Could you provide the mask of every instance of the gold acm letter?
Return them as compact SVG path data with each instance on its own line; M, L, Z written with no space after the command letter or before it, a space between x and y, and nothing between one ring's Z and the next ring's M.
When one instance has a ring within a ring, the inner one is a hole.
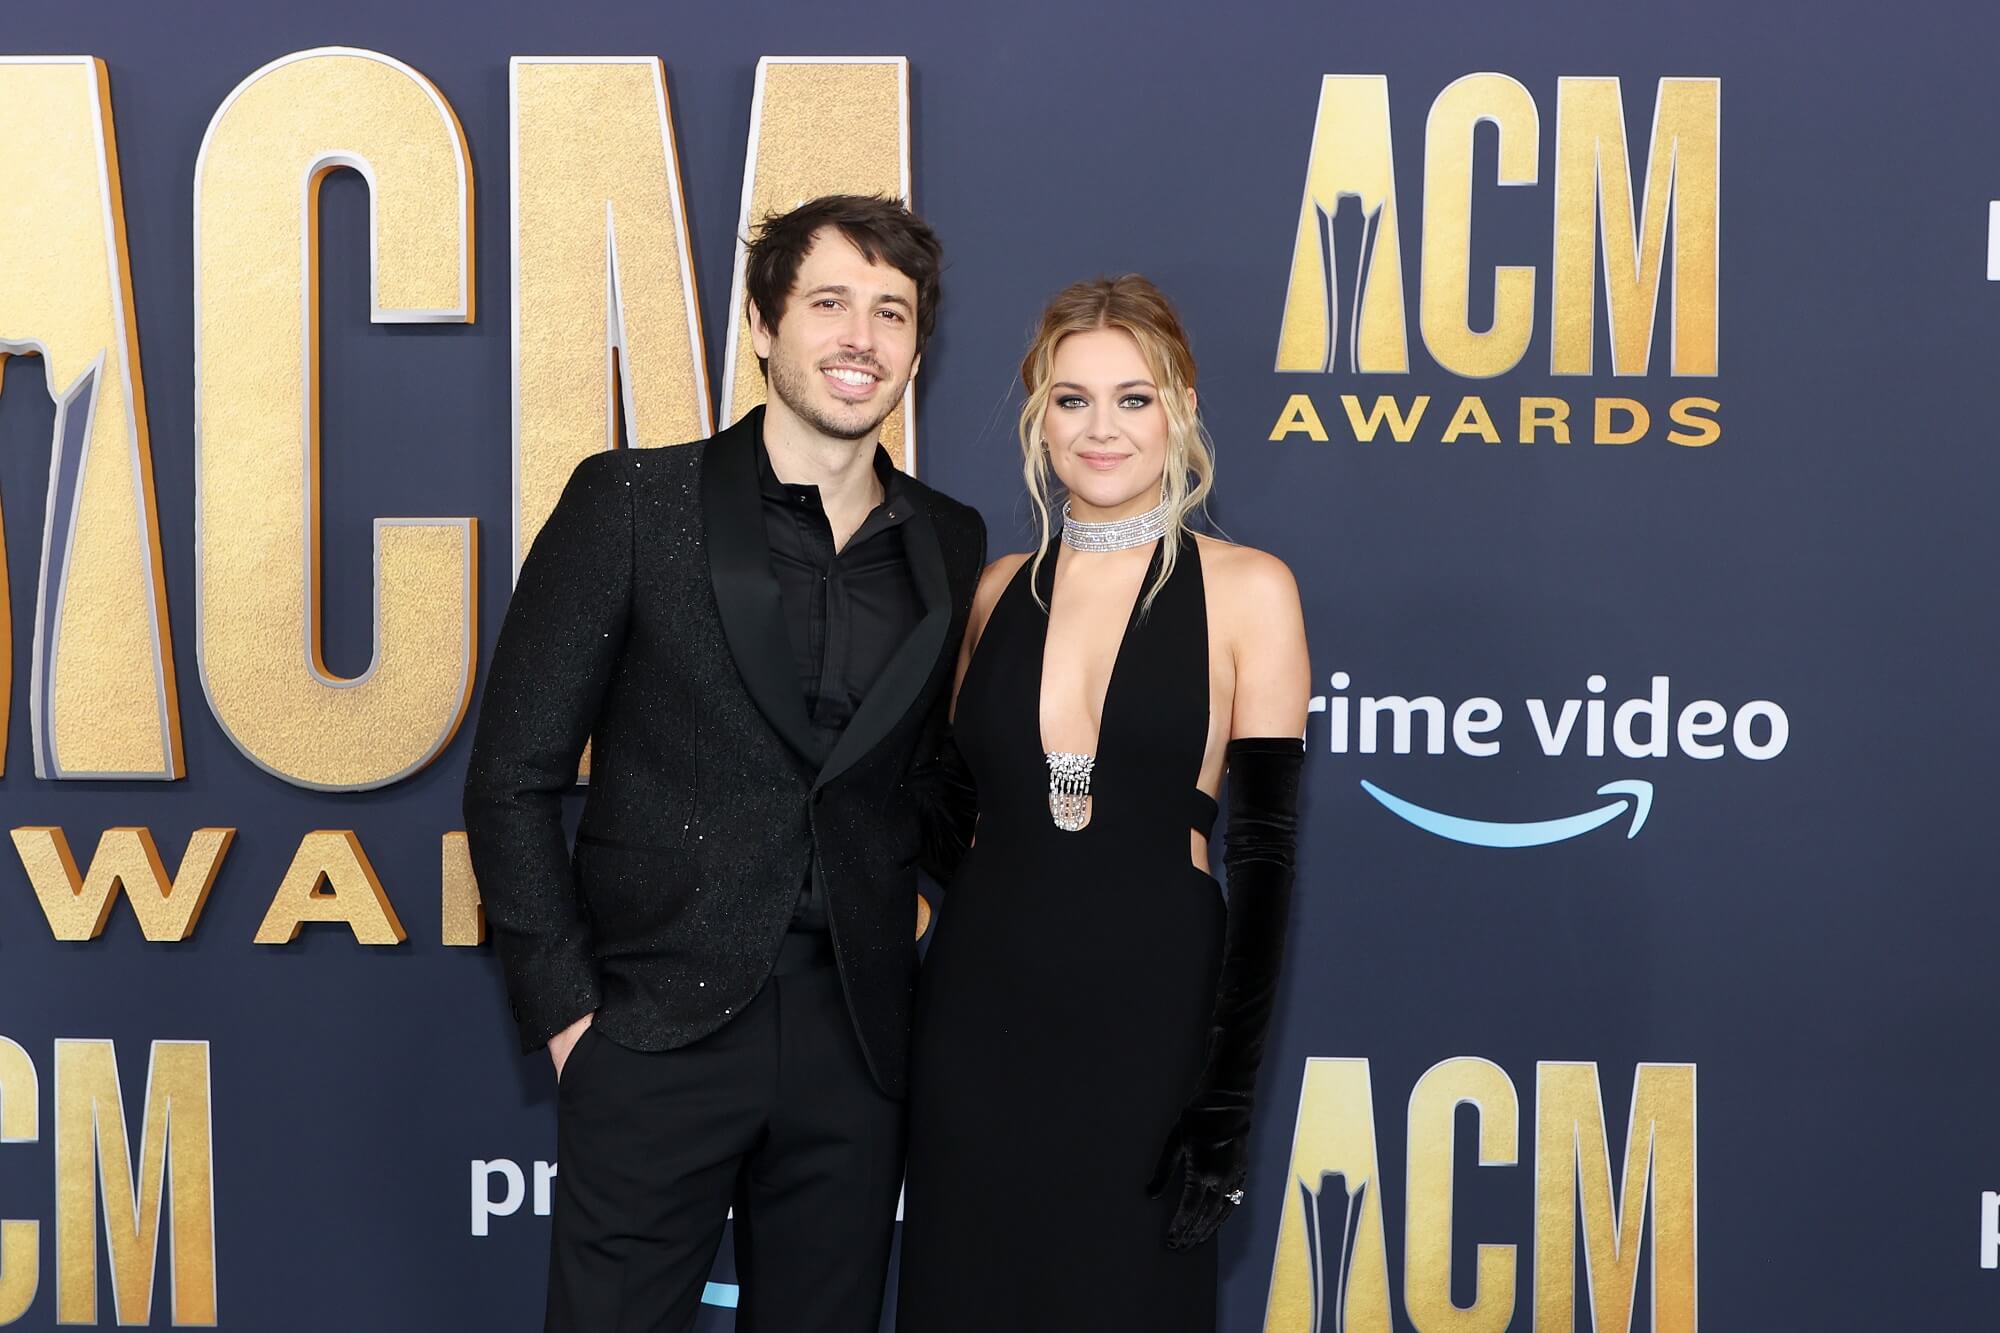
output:
M1491 123L1498 133L1497 184L1505 188L1532 185L1537 181L1540 123L1534 99L1519 82L1501 73L1467 74L1446 87L1434 102L1427 121L1420 310L1420 327L1427 349L1441 367L1458 376L1486 379L1512 370L1525 354L1534 326L1535 270L1530 266L1499 266L1493 274L1493 324L1484 332L1472 330L1469 321L1474 142L1477 125Z
M371 309L376 323L467 323L473 317L472 178L468 150L454 113L434 85L400 62L370 51L326 47L285 56L251 75L223 101L204 138L195 173L197 581L198 646L206 695L225 734L260 767L299 786L355 791L390 784L424 767L449 743L470 701L476 654L474 521L470 518L376 519L374 651L370 666L356 678L337 678L325 667L320 648L318 277L317 204L320 184L334 169L353 169L368 179L371 213Z
M1288 1333L1340 1329L1345 1333L1393 1333L1369 1065L1367 1060L1316 1058L1306 1061L1264 1327L1267 1333Z
M35 774L42 779L103 778L177 779L185 773L118 162L105 67L91 56L0 57L0 101L14 130L0 161L0 373L13 355L39 355L56 408L41 566L34 590L36 613L29 696ZM7 730L12 654L7 641L10 598L5 558L0 556L0 741Z
M1669 217L1673 229L1670 372L1676 376L1714 376L1718 366L1718 295L1720 79L1664 77L1659 83L1643 194L1634 194L1619 81L1614 78L1562 78L1558 87L1554 216L1552 372L1559 375L1593 374L1598 237L1601 232L1613 375L1646 375L1652 346Z
M1344 325L1352 371L1406 373L1408 358L1387 80L1383 75L1328 75L1323 78L1282 321L1276 367L1277 371L1333 372ZM1337 251L1333 223L1347 197L1357 202L1362 226L1354 254Z
M1476 1251L1474 1303L1457 1307L1451 1299L1455 1133L1454 1117L1459 1106L1470 1106L1477 1112L1479 1127L1478 1162L1481 1167L1515 1165L1518 1160L1519 1103L1509 1075L1489 1060L1462 1056L1436 1064L1418 1082L1409 1101L1404 1285L1406 1310L1413 1325L1427 1333L1507 1333L1516 1304L1516 1246L1480 1243Z
M39 1141L39 1086L36 1068L24 1048L7 1037L0 1037L0 1144L25 1144ZM36 1221L0 1220L0 1326L18 1321L34 1303L39 1287L39 1225Z
M1538 1066L1535 1285L1533 1326L1538 1333L1571 1333L1575 1328L1576 1263L1575 1246L1579 1209L1591 1307L1588 1327L1596 1333L1626 1333L1632 1327L1641 1239L1650 1220L1653 1246L1650 1333L1694 1333L1696 1322L1696 1073L1693 1065L1639 1064L1635 1075L1622 1184L1614 1201L1603 1106L1596 1064L1544 1062Z
M577 463L592 453L616 446L620 422L633 446L670 445L709 435L713 426L699 312L664 69L658 57L519 57L510 64L514 441L513 572L517 570Z
M209 1047L203 1041L157 1041L152 1044L136 1176L112 1041L60 1039L56 1040L56 1129L58 1321L67 1324L97 1323L97 1203L101 1186L116 1320L120 1325L150 1323L163 1195L171 1195L170 1232L172 1319L176 1326L215 1326L217 1311Z

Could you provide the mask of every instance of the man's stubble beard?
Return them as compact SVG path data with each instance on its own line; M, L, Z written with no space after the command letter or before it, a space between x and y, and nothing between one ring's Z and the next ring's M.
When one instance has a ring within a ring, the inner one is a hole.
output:
M773 395L781 399L792 412L813 429L829 437L849 441L859 441L875 433L900 400L908 382L907 378L890 393L884 395L885 408L871 417L867 417L868 408L858 406L855 410L863 414L862 418L836 418L824 411L812 400L810 376L818 373L816 368L804 370L790 361L773 358L768 361L770 387Z

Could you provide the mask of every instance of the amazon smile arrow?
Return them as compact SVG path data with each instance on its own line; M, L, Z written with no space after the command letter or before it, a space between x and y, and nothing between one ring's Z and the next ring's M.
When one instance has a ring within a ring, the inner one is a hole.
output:
M1595 794L1622 798L1590 811L1559 819L1513 823L1473 820L1424 808L1387 792L1364 778L1359 785L1378 802L1405 821L1438 836L1469 845L1512 848L1544 845L1577 837L1615 820L1630 807L1633 816L1626 837L1635 838L1647 819L1652 802L1653 784L1644 780L1619 780L1600 787Z

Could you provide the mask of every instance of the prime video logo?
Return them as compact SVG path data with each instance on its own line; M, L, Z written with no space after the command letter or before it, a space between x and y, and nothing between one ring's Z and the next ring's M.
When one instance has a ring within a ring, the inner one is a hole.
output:
M473 1159L470 1172L470 1232L475 1237L488 1237L494 1217L511 1217L519 1212L529 1193L528 1174L512 1159ZM529 1164L532 1174L532 1214L540 1218L551 1215L551 1185L560 1170L556 1162L536 1161ZM733 1309L739 1304L739 1287L734 1283L706 1282L702 1304Z
M1556 699L1526 698L1521 705L1535 744L1545 757L1605 758L1614 753L1627 760L1663 759L1675 754L1705 762L1734 755L1761 762L1777 757L1789 744L1789 719L1781 705L1766 699L1750 700L1732 708L1713 698L1698 698L1677 705L1670 676L1653 675L1646 695L1612 701L1604 674L1590 674L1582 696ZM1331 693L1312 698L1308 711L1325 717L1327 752L1336 755L1413 754L1444 755L1448 744L1461 755L1479 760L1502 753L1507 710L1496 697L1472 696L1449 708L1440 696L1392 694L1349 696L1354 681L1347 671L1335 671L1329 678ZM1427 807L1364 778L1359 784L1368 795L1402 820L1434 835L1468 845L1517 848L1547 845L1583 835L1629 815L1626 838L1638 836L1654 804L1652 782L1627 776L1597 787L1592 795L1612 799L1589 808L1526 821L1497 821Z
M532 1194L531 1213L537 1217L548 1217L552 1210L552 1184L560 1172L557 1162L531 1161L528 1172L512 1159L473 1159L470 1164L470 1234L475 1237L489 1237L493 1219L516 1216ZM702 1304L729 1309L738 1307L741 1292L737 1283L706 1282ZM903 1217L903 1199L899 1196L895 1218L900 1223Z

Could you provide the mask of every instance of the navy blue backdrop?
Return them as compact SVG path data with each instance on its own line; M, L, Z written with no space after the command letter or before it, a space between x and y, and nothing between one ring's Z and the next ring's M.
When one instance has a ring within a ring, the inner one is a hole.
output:
M1472 1121L1461 1111L1454 1291L1468 1302L1475 1242L1520 1248L1514 1328L1533 1328L1534 1088L1538 1061L1598 1063L1614 1181L1638 1063L1698 1067L1700 1307L1710 1329L1992 1328L2000 1275L1981 1266L1982 1192L2000 1187L1991 1063L1992 445L2000 286L1987 281L1988 200L2000 196L1999 10L1967 0L1912 9L1675 4L14 6L0 19L0 51L101 57L110 70L144 364L188 775L174 784L37 781L25 718L51 408L33 361L16 361L0 400L16 673L1 804L9 827L61 825L82 858L103 828L143 824L171 866L197 827L240 830L197 933L154 944L122 905L92 943L55 943L20 863L0 863L0 1027L40 1067L43 1135L0 1147L0 1218L40 1219L40 1294L19 1327L54 1327L56 1038L115 1038L136 1152L148 1042L209 1041L220 1326L251 1330L536 1328L547 1220L526 1203L472 1235L468 1170L554 1157L552 1086L545 1058L519 1059L491 951L438 943L438 837L458 824L469 722L439 759L404 782L368 793L327 795L287 784L249 763L221 734L203 700L194 658L191 197L195 153L219 101L254 68L329 43L395 55L427 75L452 103L472 147L480 318L468 327L371 326L365 184L350 172L323 195L324 553L328 665L359 672L370 654L370 522L376 514L477 514L488 646L509 593L508 58L519 53L660 54L665 59L709 347L719 363L756 60L778 54L906 54L911 67L913 187L950 250L942 322L920 378L921 474L985 512L997 552L1027 543L1013 372L1045 297L1082 276L1139 270L1180 304L1201 364L1200 394L1218 447L1217 520L1237 539L1274 551L1297 571L1324 708L1313 715L1292 959L1266 1077L1249 1203L1224 1233L1222 1328L1264 1328L1305 1062L1369 1060L1396 1328L1403 1328L1405 1103L1426 1069L1457 1056L1494 1062L1521 1092L1521 1167L1473 1170ZM1622 78L1632 172L1641 183L1659 79L1721 80L1719 374L1670 377L1664 292L1648 374L1613 380L1600 296L1596 374L1548 374L1551 206L1558 78ZM1272 369L1323 75L1386 74L1401 214L1410 374L1280 374ZM1438 91L1476 70L1511 74L1542 109L1540 184L1493 188L1493 141L1479 141L1472 324L1489 318L1494 264L1535 264L1539 273L1531 344L1515 370L1469 382L1440 370L1416 329L1425 117ZM1545 755L1523 701L1591 699L1593 674L1613 710L1671 679L1671 704L1765 701L1756 759ZM250 942L301 836L356 829L411 937L394 949L324 926L281 948ZM1488 697L1505 707L1498 755L1341 752L1328 731L1361 696ZM1513 440L1522 396L1565 397L1587 434L1593 394L1642 399L1656 420L1635 445ZM1603 807L1602 784L1651 783L1650 812L1529 848L1477 846L1482 827L1549 820ZM1356 442L1339 394L1434 395L1410 443ZM1669 402L1696 394L1719 402L1720 437L1703 448L1665 438ZM1485 394L1505 444L1439 438L1460 394ZM1331 439L1269 438L1292 394L1310 395ZM0 110L0 154L31 132ZM1645 1244L1633 1330L1649 1329ZM153 1323L168 1325L164 1239Z

